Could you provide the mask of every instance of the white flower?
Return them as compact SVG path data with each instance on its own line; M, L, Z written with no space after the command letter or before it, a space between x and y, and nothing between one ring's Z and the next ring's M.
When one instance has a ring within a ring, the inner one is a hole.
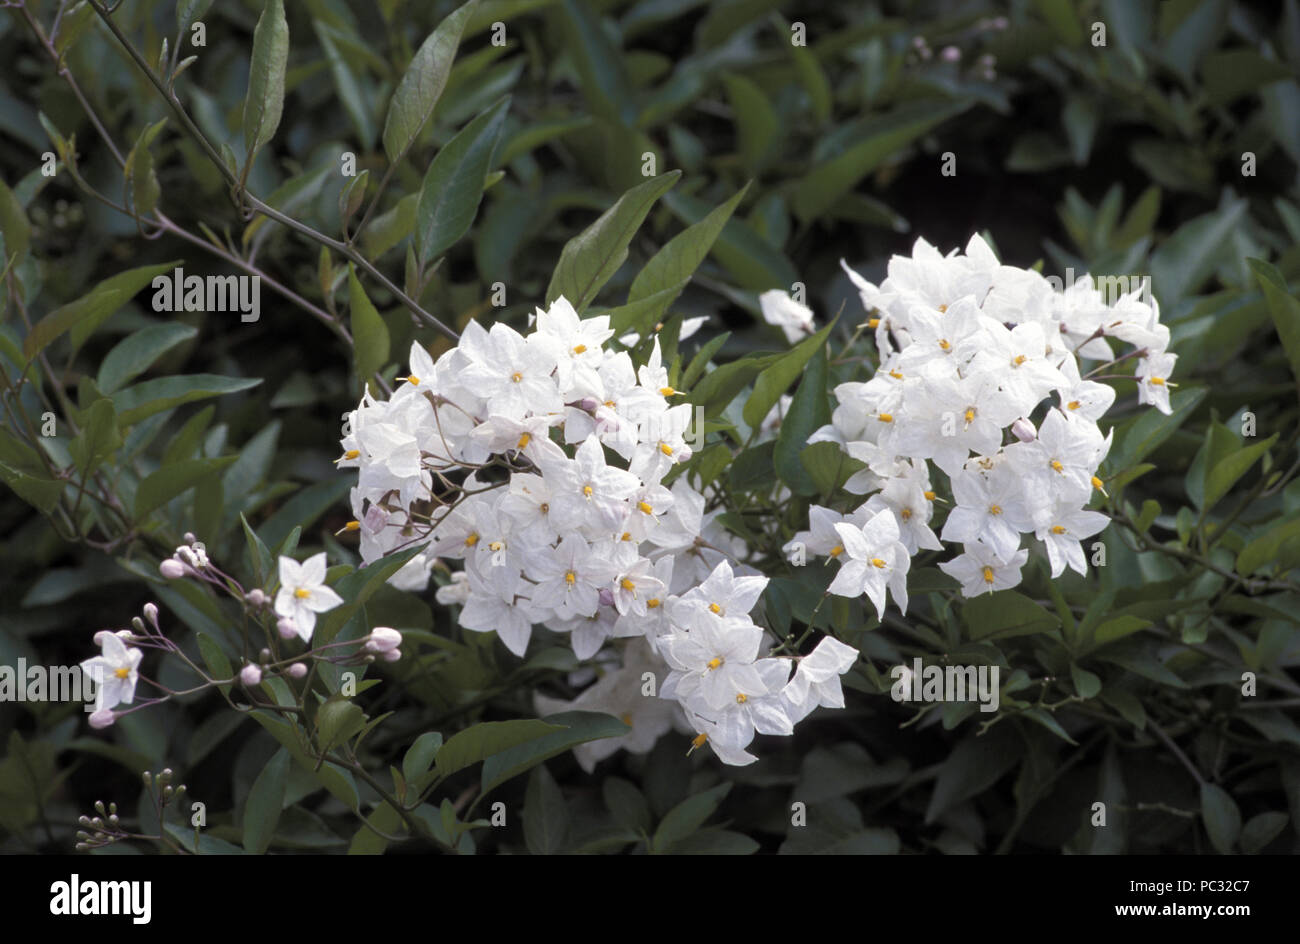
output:
M856 649L829 636L824 636L812 653L800 659L794 675L780 693L788 716L796 724L817 707L843 708L845 704L839 677L849 671L856 661L859 653Z
M978 463L971 462L951 480L953 494L957 504L950 512L941 534L942 540L963 543L982 542L1002 559L1009 559L1019 547L1021 532L1033 531L1033 518L1021 478L1009 464L996 461L988 471L982 470Z
M95 705L96 712L112 710L117 704L128 704L132 702L139 677L138 667L144 655L140 649L128 646L118 634L112 633L97 634L96 640L102 648L102 654L81 662L82 671L97 685Z
M861 527L847 522L835 524L835 529L843 543L843 564L828 588L828 593L853 598L865 593L874 604L882 620L886 603L886 590L891 591L902 612L906 612L908 600L905 578L911 563L906 548L899 539L899 529L892 511L885 510L876 514Z
M1169 353L1155 353L1140 359L1134 375L1138 378L1138 402L1152 405L1161 412L1167 415L1171 413L1168 378L1172 372L1177 356Z
M691 610L685 632L674 633L663 640L662 651L673 671L661 686L661 695L673 695L685 704L700 710L718 711L733 703L737 692L765 692L763 680L754 665L762 639L762 630L751 622L734 619L723 620L705 611Z
M939 563L938 568L961 582L963 596L972 597L988 592L1010 588L1020 584L1020 570L1028 558L1028 551L1023 549L1016 552L1010 559L1005 561L982 543L965 544L965 552L952 560Z
M599 601L599 590L608 587L617 571L613 562L611 542L602 542L593 546L577 533L570 533L553 549L545 548L529 552L526 566L530 577L537 582L530 596L537 607L551 609L562 619L595 615Z
M1087 566L1081 540L1096 534L1109 525L1109 518L1102 513L1085 510L1066 504L1058 505L1043 517L1043 523L1036 531L1036 537L1045 543L1051 567L1051 576L1055 578L1060 576L1067 566L1086 577Z
M289 557L283 556L279 558L279 575L280 587L276 594L274 608L277 615L292 621L300 638L305 642L310 641L315 626L317 614L331 610L344 602L338 594L324 583L327 570L326 552L320 552L301 564Z
M564 405L553 375L558 363L560 354L557 342L548 336L535 334L525 339L512 329L499 322L493 325L478 349L469 351L472 361L460 375L459 380L473 393L487 401L488 412L519 420L530 412L540 414L559 412Z
M759 297L760 306L764 320L768 323L780 327L789 343L793 344L814 332L813 312L810 308L794 299L785 291L774 289L762 293Z

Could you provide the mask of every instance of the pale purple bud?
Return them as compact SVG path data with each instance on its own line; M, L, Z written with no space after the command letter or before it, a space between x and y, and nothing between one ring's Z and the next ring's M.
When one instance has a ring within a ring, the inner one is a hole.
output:
M1003 16L1000 16L993 19L991 24L994 29L1001 30L1007 29L1009 25L1009 19Z
M152 624L155 629L159 629L158 618L159 610L155 603L149 602L144 605L143 610L146 619Z
M947 46L941 51L940 56L943 61L953 63L960 61L961 57L961 50L954 46Z
M260 608L266 604L267 598L264 592L259 588L255 588L246 593L246 600L249 605L255 608Z
M375 534L382 530L386 526L389 516L388 512L383 508L377 505L371 505L368 509L362 521L362 525L368 533Z
M281 637L287 640L294 638L298 635L296 625L292 619L284 618L277 621L277 629Z
M383 658L385 662L395 662L401 659L401 653L400 649L393 649L383 653Z
M366 651L377 653L385 653L395 649L402 643L402 636L400 632L388 627L376 627L371 633L364 647Z
M250 688L259 684L262 678L262 670L256 665L249 663L244 666L240 673L240 679L243 684Z
M1037 434L1034 426L1032 422L1025 418L1019 418L1011 426L1012 433L1022 442L1030 442L1036 439Z
M602 606L612 606L614 603L614 596L611 590L607 588L602 588L599 592L599 604Z
M88 720L91 727L98 730L101 730L111 726L116 721L116 713L109 709L101 709L92 713Z
M595 397L585 397L580 401L579 405L582 410L589 413L595 411L601 403Z
M183 578L186 574L186 569L180 562L174 559L166 559L159 566L159 570L162 576L168 579L178 579Z
M183 536L183 543L188 545L192 545L196 540L195 535L191 532L186 532Z
M299 662L289 666L287 670L287 674L294 679L300 679L305 677L308 673L308 668L306 664Z
M676 461L680 463L688 461L693 456L693 451L688 445L684 445L677 450L675 454Z

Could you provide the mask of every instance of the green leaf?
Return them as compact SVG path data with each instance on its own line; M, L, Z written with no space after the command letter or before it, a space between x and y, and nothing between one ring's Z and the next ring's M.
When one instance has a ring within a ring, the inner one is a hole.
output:
M742 414L745 421L751 428L756 428L763 421L785 392L804 371L806 366L813 356L824 349L825 342L835 323L831 322L815 334L801 341L760 373L755 383L753 392L745 403Z
M672 239L649 260L634 280L628 294L629 303L639 301L666 289L681 289L707 255L749 188L747 183L742 189L699 221L689 226Z
M827 392L828 365L825 348L819 345L815 349L815 354L809 361L778 432L774 454L774 467L779 477L797 494L807 496L816 494L818 487L816 481L803 464L801 455L813 431L830 422L831 417Z
M478 723L454 735L444 743L437 752L434 772L439 778L443 778L496 754L558 732L562 727L534 719L518 719L514 720Z
M1235 484L1278 439L1277 433L1262 442L1240 448L1219 460L1206 473L1203 510L1209 510L1230 491Z
M177 14L178 32L187 35L193 23L199 20L204 16L214 0L180 0L177 6Z
M1052 631L1060 626L1059 618L1036 602L1013 590L1003 590L973 598L962 607L962 619L968 629L972 640L982 640L1040 633Z
M426 264L439 257L469 231L481 202L486 175L492 167L510 100L507 96L468 124L441 149L425 174L417 203L414 239L421 263Z
M241 512L239 516L247 542L251 562L259 585L265 585L271 575L274 562L270 550L253 529Z
M542 855L559 853L565 848L570 827L570 815L561 790L543 764L536 767L529 779L522 816L525 840L529 852L536 855Z
M272 139L281 120L285 91L285 76L289 43L289 32L282 0L268 0L254 30L248 87L243 108L242 127L244 135L247 162L251 164L253 155Z
M599 17L587 3L576 0L563 0L563 11L567 25L565 49L571 54L581 89L593 114L622 126L630 126L635 116L635 103L632 89L625 65L625 56L603 29Z
M428 120L444 89L466 22L476 7L478 0L470 0L446 17L420 46L402 78L390 102L383 132L383 145L390 161L395 164L405 155Z
M153 158L149 148L152 142L168 120L164 118L145 128L127 156L124 170L131 206L137 216L144 217L152 213L156 207L161 192L154 168Z
M1235 800L1220 786L1207 782L1203 782L1200 789L1201 811L1204 825L1211 843L1220 854L1231 854L1242 830L1241 814Z
M561 728L495 753L484 763L481 784L481 795L486 795L502 783L546 760L588 741L626 735L630 728L614 717L599 712L571 711L543 718L549 728Z
M1273 266L1262 260L1251 258L1246 260L1261 287L1269 312L1285 351L1296 383L1300 386L1300 301L1289 289L1281 273Z
M728 781L703 792L693 794L674 807L665 815L655 832L651 847L652 852L662 853L668 851L673 845L694 833L717 809L732 787Z
M367 296L355 274L354 267L349 263L348 279L350 303L350 323L354 344L354 356L358 381L364 387L388 360L390 352L390 338L386 324Z
M740 287L749 291L761 291L773 288L789 290L798 277L796 270L788 258L741 218L728 219L710 251L713 257L733 276ZM665 203L675 216L690 224L703 220L711 211L708 204L685 193L673 192L666 195Z
M273 715L264 710L253 710L249 715L270 733L287 749L297 765L305 771L317 782L343 803L350 810L356 811L360 805L354 780L350 772L332 762L326 762L317 768L317 761L303 749L305 734L295 723Z
M30 244L31 229L24 209L17 197L4 181L0 179L0 236L3 236L3 244L6 256L15 256L19 262L27 255ZM9 258L0 259L0 269L6 268Z
M112 399L122 427L128 427L151 415L197 400L244 391L263 382L258 378L239 378L205 374L168 376L144 382L114 393Z
M176 346L194 337L197 333L197 329L187 324L173 322L148 326L133 333L114 346L105 357L100 367L95 383L103 393L111 395L149 368L155 361Z
M230 661L217 643L206 633L196 631L195 636L201 655L211 677L217 680L232 679L234 674Z
M242 844L247 851L259 855L265 853L275 832L284 802L290 759L287 749L281 748L262 769L253 783L245 805L243 823Z
M601 288L618 269L627 257L629 244L653 205L681 177L681 172L675 170L648 180L624 193L614 205L589 226L566 244L547 290L546 299L548 305L563 295L579 313L585 310Z
M738 138L738 149L742 165L749 174L759 173L772 153L779 134L779 123L776 113L760 88L751 81L738 74L724 74L722 78L735 119Z
M1101 691L1102 683L1100 677L1090 671L1071 662L1071 678L1078 695L1086 699L1095 697Z
M176 268L177 262L168 262L157 265L134 268L105 279L81 297L56 309L35 324L23 343L23 355L30 360L65 332L72 331L72 343L74 352L95 329L156 277Z
M1292 70L1282 63L1264 57L1257 50L1243 47L1212 52L1205 57L1201 70L1203 84L1208 105L1217 107L1256 91L1261 86L1294 76Z
M437 732L425 732L418 737L408 749L403 759L402 774L409 785L415 783L428 771L443 743L443 736Z
M616 776L610 776L605 778L602 784L602 794L605 804L618 824L633 833L648 833L652 824L650 807L645 797L635 785L628 781Z
M1126 425L1122 433L1116 432L1116 448L1111 451L1108 464L1116 470L1125 470L1138 463L1160 445L1185 422L1207 394L1207 388L1180 389L1171 396L1171 412L1168 416L1155 410L1146 411L1132 423Z
M1273 811L1258 814L1245 823L1240 836L1242 850L1249 854L1259 853L1279 835L1289 822L1289 816L1284 813Z
M941 123L968 109L971 101L943 102L924 101L900 105L885 115L861 119L853 125L837 129L832 138L824 140L815 153L829 151L794 187L792 205L796 215L806 223L824 213L843 195L849 192L865 177L890 158Z
M925 816L925 823L932 823L957 804L986 790L1020 762L1024 749L1024 739L1009 727L998 725L979 736L969 735L949 754L940 771Z
M346 575L332 587L346 602L319 617L313 636L313 643L317 645L332 642L342 628L380 587L407 562L423 550L422 545L389 554L362 569ZM269 523L263 530L270 538Z
M343 743L360 732L366 722L366 716L361 708L345 696L335 695L319 707L315 719L316 734L320 750L324 752Z
M234 463L239 456L227 456L213 459L194 459L184 460L160 468L148 476L140 483L135 496L134 515L137 521L143 520L147 515L172 499L197 485L205 478Z
M69 453L83 478L102 458L111 454L123 444L112 401L107 398L97 399L80 417L81 432L69 445Z
M1283 546L1289 542L1300 539L1300 517L1293 518L1275 523L1262 534L1252 540L1242 549L1237 558L1236 569L1239 574L1247 577L1263 569L1276 560Z
M1163 306L1173 307L1174 303L1196 292L1214 273L1216 260L1222 257L1232 246L1230 237L1240 224L1248 205L1247 200L1241 199L1223 208L1198 217L1183 225L1163 242L1151 256L1150 267L1153 289Z
M260 532L269 547L275 548L283 542L296 527L309 528L324 514L346 496L354 482L345 477L331 477L325 481L315 483L298 492L261 526Z
M51 479L46 476L17 468L6 462L0 461L0 479L22 499L44 514L51 514L63 491L65 483Z

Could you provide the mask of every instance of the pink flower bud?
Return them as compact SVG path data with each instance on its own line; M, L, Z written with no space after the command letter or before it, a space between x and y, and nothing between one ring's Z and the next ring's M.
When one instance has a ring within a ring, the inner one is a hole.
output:
M262 670L256 665L249 663L244 666L240 673L240 680L246 686L251 688L259 684L262 678Z
M961 50L954 46L947 46L941 52L940 56L943 61L953 63L960 61L961 57Z
M111 726L116 721L116 713L109 709L101 709L92 713L88 720L91 727L97 730L101 730Z
M300 679L305 677L308 673L308 668L306 664L298 662L289 666L287 670L287 674L294 679Z
M367 533L376 534L380 532L386 525L389 517L389 513L385 509L378 505L371 505L367 510L361 522Z
M395 662L401 659L401 653L400 649L393 649L383 653L383 658L385 662Z
M186 570L184 566L178 561L174 559L166 559L159 566L159 570L162 576L168 579L179 579L185 576Z
M364 647L366 651L377 653L386 653L395 649L402 643L402 635L397 631L388 627L376 627L370 635Z
M255 608L260 608L266 604L267 598L264 592L259 588L254 588L246 594L246 600L249 605Z
M144 605L143 610L146 619L152 624L155 629L159 629L158 618L159 610L155 603L149 602Z
M285 640L295 638L298 634L296 624L291 619L285 618L277 621L277 629L281 637Z
M585 397L580 401L579 405L582 410L589 413L595 411L601 403L596 398L592 397Z
M1011 426L1012 433L1022 442L1030 442L1036 439L1037 434L1034 426L1032 422L1024 418L1019 418Z
M607 588L602 588L599 592L599 604L602 606L612 606L614 603L614 597L612 591Z

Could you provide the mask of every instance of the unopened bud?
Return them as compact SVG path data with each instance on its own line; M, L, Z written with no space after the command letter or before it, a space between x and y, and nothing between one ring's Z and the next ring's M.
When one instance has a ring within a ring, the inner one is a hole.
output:
M392 649L383 653L383 659L387 662L395 662L401 659L401 649Z
M255 588L246 593L246 602L251 606L255 608L260 608L266 604L267 598L264 592L259 588Z
M287 673L291 678L299 679L304 678L308 673L308 668L306 664L299 662L288 666Z
M285 618L277 621L277 630L282 638L286 639L292 639L298 635L296 625L292 620Z
M602 588L599 592L599 604L602 606L612 606L614 603L614 597L612 591L607 588Z
M1037 435L1036 429L1032 422L1024 418L1019 418L1011 426L1012 433L1022 442L1030 442L1036 439Z
M953 63L960 61L961 57L961 50L954 46L947 46L940 52L940 57L943 61Z
M178 561L170 558L163 561L159 566L159 570L162 576L168 579L178 579L184 577L186 572L184 566Z
M133 617L131 621L132 626L134 627L139 634L143 635L147 634L144 622L140 617Z
M592 397L585 397L580 401L579 405L582 410L589 413L595 411L601 403L596 398Z
M91 727L97 730L101 730L111 726L116 721L116 713L109 709L101 709L91 714L88 720Z
M376 627L371 633L364 647L367 651L382 654L396 649L402 643L402 635L397 631L388 627Z
M251 663L244 666L240 673L240 680L246 686L251 688L259 684L262 678L262 673L259 667Z

